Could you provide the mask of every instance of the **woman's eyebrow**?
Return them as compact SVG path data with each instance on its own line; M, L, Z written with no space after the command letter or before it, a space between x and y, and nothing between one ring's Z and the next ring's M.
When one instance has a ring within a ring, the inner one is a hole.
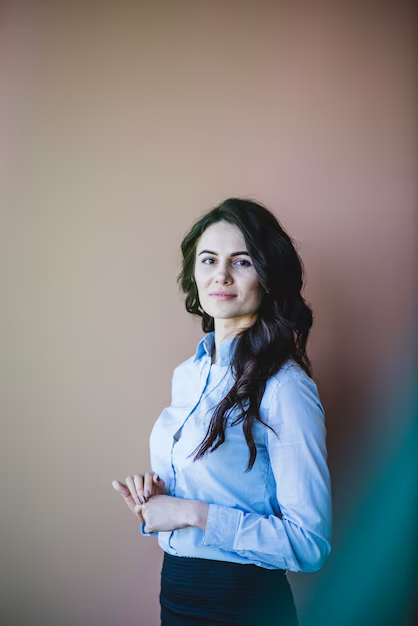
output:
M237 251L239 252L234 252L229 255L232 257L241 255L245 255L250 256L248 252L246 251ZM210 254L217 255L217 253L213 251L208 250L204 250L200 252L198 256L205 253Z

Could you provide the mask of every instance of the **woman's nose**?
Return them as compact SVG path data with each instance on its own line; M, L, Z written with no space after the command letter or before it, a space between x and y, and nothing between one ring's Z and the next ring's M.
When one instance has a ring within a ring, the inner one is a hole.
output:
M228 269L224 267L218 267L217 274L216 272L215 280L219 282L229 282L231 277L230 273Z

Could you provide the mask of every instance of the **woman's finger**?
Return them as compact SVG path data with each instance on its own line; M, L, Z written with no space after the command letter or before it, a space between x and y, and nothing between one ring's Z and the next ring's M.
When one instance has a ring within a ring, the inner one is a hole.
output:
M124 484L119 481L115 480L113 482L112 480L112 485L116 491L117 491L123 495L125 496L129 496L130 494L130 492Z
M165 485L165 481L161 478L160 478L158 474L154 474L153 479L154 488L154 492L158 493L159 494L166 494L167 492Z
M112 485L116 491L118 491L121 495L131 511L133 511L136 505L136 503L133 498L130 491L125 484L124 484L119 481L113 480Z
M137 494L135 485L134 480L130 475L126 479L126 484L136 504L140 505L141 503Z
M165 483L163 479L156 473L154 473L153 478L153 483L156 485L161 486L161 485L165 486Z
M144 477L144 494L147 499L151 496L152 492L153 484L153 478L156 474L153 472L147 472Z
M138 496L139 502L142 503L145 501L144 494L144 476L141 474L136 474L134 477L134 481L136 492Z
M142 523L145 521L142 515L142 505L136 505L134 509L134 512L135 514L138 518L141 523Z

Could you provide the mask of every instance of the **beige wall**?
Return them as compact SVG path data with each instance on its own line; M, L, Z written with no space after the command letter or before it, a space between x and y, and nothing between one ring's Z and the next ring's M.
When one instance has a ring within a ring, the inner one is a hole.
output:
M111 481L149 468L148 437L154 421L169 401L172 368L192 354L201 335L199 324L187 315L176 285L182 236L201 213L229 195L252 196L270 206L297 242L308 273L305 294L316 314L309 349L328 419L330 462L334 480L336 537L343 497L337 488L355 461L356 442L365 426L360 421L362 403L372 402L370 389L395 352L401 331L408 325L416 276L415 188L416 92L411 17L400 2L304 4L281 2L118 2L101 3L47 3L56 6L5 13L3 23L1 148L3 215L2 241L4 282L3 469L2 526L8 535L1 562L6 563L2 609L7 624L114 625L157 625L160 552L155 540L141 538L137 522L111 487ZM305 603L323 572L291 577L303 619Z

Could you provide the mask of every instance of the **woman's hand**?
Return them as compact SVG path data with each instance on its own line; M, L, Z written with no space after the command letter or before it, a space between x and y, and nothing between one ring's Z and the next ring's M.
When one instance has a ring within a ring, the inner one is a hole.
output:
M194 500L190 500L164 495L156 495L151 498L141 506L141 515L145 523L145 533L169 531L185 528L189 526L196 526L205 531L208 512L208 504Z
M135 515L139 517L140 521L144 521L141 514L142 506L148 499L152 495L159 495L166 494L165 482L154 472L147 472L145 475L137 474L133 477L129 476L126 479L126 484L116 480L111 483L114 489L121 494L130 509Z

